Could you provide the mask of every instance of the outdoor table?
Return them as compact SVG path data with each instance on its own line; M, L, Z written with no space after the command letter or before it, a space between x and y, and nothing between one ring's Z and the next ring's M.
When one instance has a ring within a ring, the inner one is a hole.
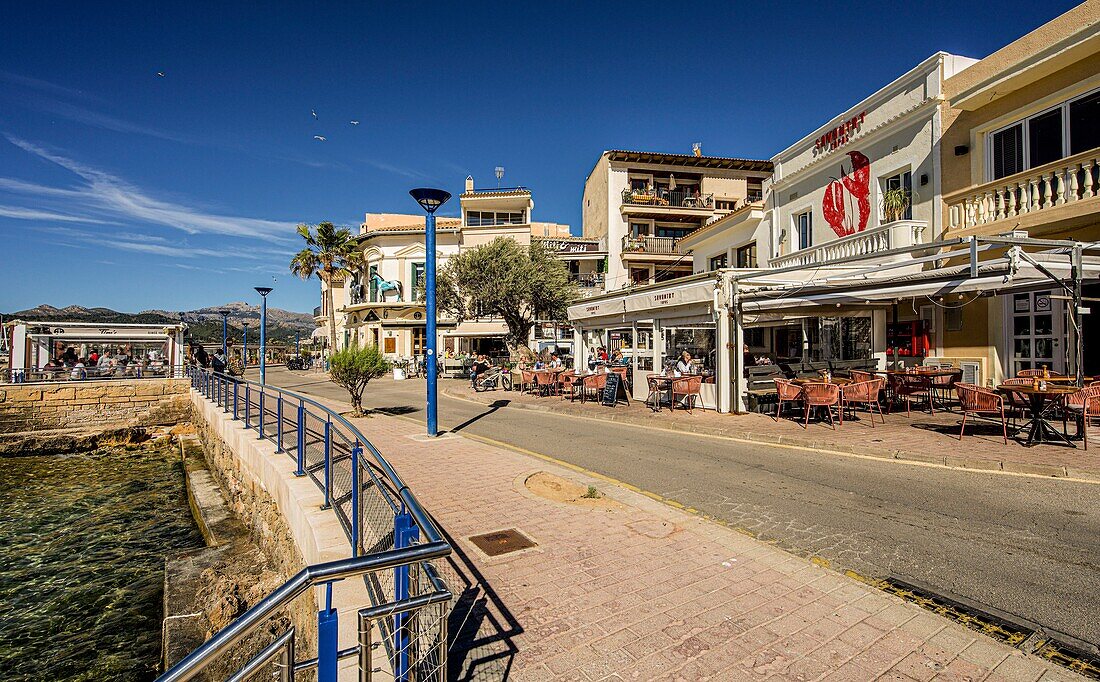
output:
M667 390L669 393L671 402L671 393L673 382L682 377L669 376L661 374L651 374L647 376L649 388L649 394L646 401L649 405L650 398L654 399L651 408L655 413L661 411L661 407L662 393Z
M997 387L1000 391L1007 393L1016 393L1027 396L1029 400L1032 419L1020 429L1017 430L1017 434L1026 429L1030 429L1025 445L1029 447L1034 445L1049 442L1062 443L1071 447L1077 448L1071 441L1060 433L1044 418L1044 412L1054 406L1066 396L1081 390L1074 386L1049 384L1044 388L1036 388L1030 385L1007 385L1003 384Z
M828 382L827 382L822 378L797 378L792 380L791 383L801 386L808 383L830 383L840 386L843 386L852 383L852 379L841 377L834 377Z

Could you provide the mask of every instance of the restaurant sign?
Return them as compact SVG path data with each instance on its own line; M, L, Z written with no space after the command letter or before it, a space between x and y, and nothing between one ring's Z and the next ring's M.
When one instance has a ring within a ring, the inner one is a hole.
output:
M562 253L586 253L599 251L599 243L594 241L549 240L543 240L543 244L551 251Z
M866 112L864 111L843 122L839 125L820 136L815 142L814 150L815 154L834 150L850 141L851 137L859 130L865 120Z

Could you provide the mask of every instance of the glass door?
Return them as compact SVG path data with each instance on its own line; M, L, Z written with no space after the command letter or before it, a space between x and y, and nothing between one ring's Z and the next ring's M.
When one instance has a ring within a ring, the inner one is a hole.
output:
M1063 374L1066 366L1065 349L1064 315L1062 301L1051 298L1051 291L1013 294L1011 298L1011 357L1009 370L1012 375L1017 375L1020 370L1047 367L1054 373Z

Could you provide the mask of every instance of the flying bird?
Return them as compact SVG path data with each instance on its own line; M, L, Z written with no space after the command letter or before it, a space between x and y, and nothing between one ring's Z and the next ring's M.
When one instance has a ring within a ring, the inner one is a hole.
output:
M166 76L165 72L161 71L158 71L156 74L157 77L163 78Z
M318 116L315 110L316 109L311 109L311 113L312 117L316 120L318 119Z
M317 135L312 136L315 140L322 141L327 141L327 138L323 136Z
M356 120L351 120L350 123L351 125L358 126L360 123L360 121Z

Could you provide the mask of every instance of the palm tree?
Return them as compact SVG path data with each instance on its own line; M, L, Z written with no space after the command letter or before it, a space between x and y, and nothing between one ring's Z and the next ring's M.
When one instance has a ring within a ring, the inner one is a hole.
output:
M290 272L306 281L315 275L326 283L325 292L328 316L330 343L330 353L336 352L335 312L333 303L332 282L336 275L358 269L362 262L362 255L356 248L355 240L350 230L346 228L337 228L330 222L322 222L314 226L303 224L298 225L297 232L305 241L306 247L293 257L290 263Z

